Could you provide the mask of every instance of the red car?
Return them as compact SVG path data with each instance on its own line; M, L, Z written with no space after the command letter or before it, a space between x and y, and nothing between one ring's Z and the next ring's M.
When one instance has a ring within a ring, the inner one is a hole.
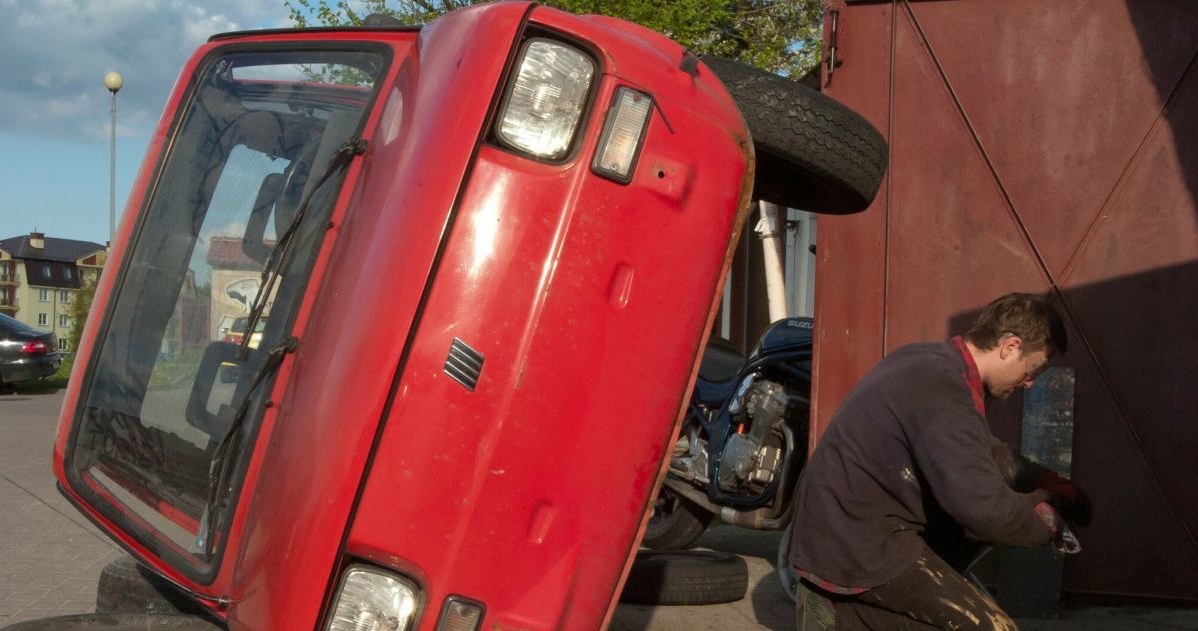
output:
M95 299L63 408L53 463L69 500L164 582L192 611L180 627L242 629L597 629L609 620L648 516L748 206L754 177L753 143L738 108L712 69L663 36L617 19L572 15L521 1L461 9L421 29L379 23L359 28L263 31L215 36L188 61L156 132ZM251 321L268 313L257 347L204 337L232 296L248 305ZM127 589L128 611L171 610L142 593ZM226 363L239 366L233 384L217 378ZM104 619L87 628L123 628L126 619Z
M228 330L221 339L225 342L240 345L244 338L248 327L249 318L244 317L234 319ZM251 335L250 346L254 348L260 343L261 335L265 328L267 318L263 317L257 322Z

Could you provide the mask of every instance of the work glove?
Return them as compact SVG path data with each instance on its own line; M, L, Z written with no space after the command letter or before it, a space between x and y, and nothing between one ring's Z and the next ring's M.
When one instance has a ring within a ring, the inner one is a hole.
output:
M1047 501L1039 501L1034 508L1036 515L1053 531L1053 539L1050 545L1061 554L1075 554L1081 551L1080 542L1067 523Z
M1068 522L1082 527L1088 526L1092 518L1092 506L1088 497L1077 485L1050 469L1038 480L1037 487L1046 491L1049 496L1049 502L1058 513Z

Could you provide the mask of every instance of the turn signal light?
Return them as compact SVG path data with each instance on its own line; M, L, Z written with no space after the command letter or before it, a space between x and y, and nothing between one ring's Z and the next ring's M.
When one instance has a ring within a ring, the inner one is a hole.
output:
M436 631L476 631L480 626L484 612L482 605L457 596L451 596L445 601Z
M620 88L615 95L592 167L595 173L621 183L628 183L632 177L632 172L640 152L654 100L649 95L627 88Z

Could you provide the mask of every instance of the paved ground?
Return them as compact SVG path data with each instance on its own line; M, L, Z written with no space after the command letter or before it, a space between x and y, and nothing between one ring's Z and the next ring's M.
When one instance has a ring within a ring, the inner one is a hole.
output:
M62 397L61 393L0 393L0 627L33 618L93 611L95 600L95 583L104 564L123 553L70 506L55 489L50 462L54 432ZM701 607L648 607L620 605L611 626L613 631L789 631L795 628L792 604L784 598L772 566L779 535L719 526L704 534L701 545L743 555L750 568L750 587L747 597L734 603ZM1087 606L1067 608L1060 620L1020 620L1022 631L1198 631L1198 609Z
M0 626L26 619L93 610L95 602L95 583L103 566L121 552L69 505L56 489L51 470L52 441L62 397L61 393L49 394L0 393Z

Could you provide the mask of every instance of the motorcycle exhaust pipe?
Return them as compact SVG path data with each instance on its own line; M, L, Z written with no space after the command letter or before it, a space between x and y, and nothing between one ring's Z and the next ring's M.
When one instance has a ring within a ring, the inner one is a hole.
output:
M773 508L763 508L750 511L740 511L724 506L719 513L721 519L734 525L760 530L782 530L788 525L792 515L792 511L786 510L779 515L773 515Z
M780 530L786 527L791 517L791 511L781 511L781 514L774 514L777 509L768 507L747 511L743 511L728 507L723 507L713 504L705 494L692 487L684 482L667 478L664 484L677 494L697 504L705 510L717 515L724 521L739 526L762 530Z

